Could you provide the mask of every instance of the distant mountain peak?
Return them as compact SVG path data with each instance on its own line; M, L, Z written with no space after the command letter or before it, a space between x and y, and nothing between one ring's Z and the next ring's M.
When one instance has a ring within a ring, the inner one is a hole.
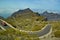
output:
M25 8L27 9L19 10L17 11L19 12L34 12L29 8Z
M42 12L45 14L46 14L49 12L47 11Z
M25 10L32 10L30 8L26 8Z
M29 8L27 8L22 11L26 12L34 12Z
M29 8L25 8L27 9L19 10L17 11L12 14L11 16L21 15L21 14L25 15L26 14L30 14L34 12Z
M60 20L60 14L51 12L49 12L46 11L42 13L42 16L46 17L49 21L56 21Z

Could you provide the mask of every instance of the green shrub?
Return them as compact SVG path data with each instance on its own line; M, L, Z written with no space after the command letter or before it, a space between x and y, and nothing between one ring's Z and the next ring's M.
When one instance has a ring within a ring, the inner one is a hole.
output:
M55 37L59 37L60 39L60 30L56 30L58 31L54 32Z

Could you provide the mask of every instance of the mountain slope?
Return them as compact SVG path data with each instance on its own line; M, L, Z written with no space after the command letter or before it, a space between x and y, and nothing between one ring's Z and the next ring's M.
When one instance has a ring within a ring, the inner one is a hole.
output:
M13 26L19 28L17 29L28 30L34 30L34 32L36 28L36 30L40 30L45 24L44 22L40 22L45 18L42 16L40 16L40 14L33 12L31 9L27 8L28 9L20 10L18 11L13 13L10 17L7 18L7 22L8 22L13 25Z
M46 11L44 12L43 12L42 16L46 17L49 21L59 21L60 19L60 14L54 13L52 12L50 13Z

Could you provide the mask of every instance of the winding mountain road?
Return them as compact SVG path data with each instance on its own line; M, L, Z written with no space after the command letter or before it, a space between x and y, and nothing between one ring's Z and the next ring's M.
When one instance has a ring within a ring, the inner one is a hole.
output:
M46 34L50 34L52 31L51 25L49 24L48 23L45 27L38 31L30 31L20 30L16 28L15 29L12 25L1 19L0 20L1 21L2 21L6 23L7 25L15 30L19 30L21 32L26 32L30 34L31 35L35 34L39 37L41 37L42 35L42 37L46 35ZM1 28L3 28L2 26ZM5 28L5 30L6 30L6 29Z
M47 25L44 29L43 27L43 30L38 31L34 32L29 32L29 34L35 34L40 37L41 36L42 36L50 32L51 28L51 25Z

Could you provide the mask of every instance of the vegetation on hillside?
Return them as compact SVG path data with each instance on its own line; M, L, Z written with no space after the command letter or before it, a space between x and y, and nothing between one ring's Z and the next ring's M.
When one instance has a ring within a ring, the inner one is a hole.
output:
M10 28L8 29L7 30L7 31L0 30L0 40L26 40L24 39L29 40L39 40L38 36L37 38L36 35L28 35L28 34L24 32L20 32L19 30L16 31Z
M49 23L51 24L53 33L55 37L59 37L60 39L60 21L50 21Z
M49 23L50 24L51 24L53 31L52 29L53 32L51 33L53 33L55 37L59 37L60 39L60 21L48 21L48 19L46 17L42 16L38 13L36 13L32 11L28 8L29 9L21 10L20 10L12 14L11 16L6 19L3 19L14 27L20 30L14 30L12 28L8 28L7 31L4 31L0 29L0 40L40 40L38 36L39 35L34 34L32 35L26 32L22 32L18 31L21 30L32 31L37 31L42 29L45 25Z
M12 16L7 18L6 21L12 25L16 28L23 30L36 31L37 31L44 27L47 23L43 21L45 20L46 21L44 16L40 16L40 14L38 13L33 12L33 11L28 8L27 9L21 10L18 11L12 14Z

